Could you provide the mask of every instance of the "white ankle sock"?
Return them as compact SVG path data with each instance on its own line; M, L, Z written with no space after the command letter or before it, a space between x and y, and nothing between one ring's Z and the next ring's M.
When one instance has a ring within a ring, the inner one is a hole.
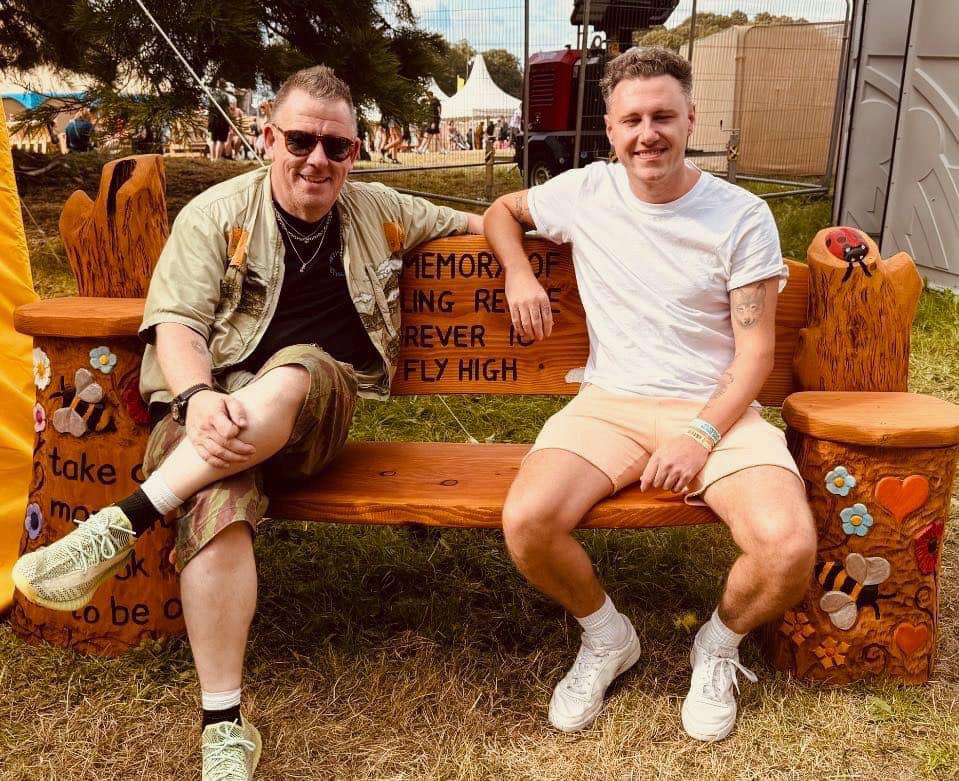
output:
M600 645L612 648L619 648L625 644L629 636L625 617L618 612L608 595L605 595L604 603L598 610L591 614L577 620L591 640Z
M736 633L724 624L719 616L717 607L713 612L709 620L704 624L700 639L707 649L711 651L724 650L732 653L737 649L745 634Z
M185 501L173 493L166 481L158 469L140 486L141 489L159 513L165 515L180 507Z
M201 691L201 701L203 710L208 711L222 711L239 705L241 701L241 688L230 691L218 692L211 692Z

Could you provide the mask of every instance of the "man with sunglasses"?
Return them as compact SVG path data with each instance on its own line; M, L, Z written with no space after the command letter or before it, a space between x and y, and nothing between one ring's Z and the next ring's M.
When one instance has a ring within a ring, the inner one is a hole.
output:
M345 444L357 396L386 399L399 353L399 283L403 252L427 240L452 233L482 232L482 218L437 206L377 184L346 181L360 148L350 89L324 65L292 75L279 90L263 140L273 164L214 186L182 208L153 274L140 333L147 345L141 368L141 391L156 421L143 462L148 478L134 494L100 511L60 541L20 558L13 577L24 596L51 609L76 610L88 602L99 585L125 565L137 536L166 514L180 511L176 552L184 615L201 687L203 779L251 779L262 747L257 730L240 716L240 691L247 634L254 613L257 587L252 534L268 507L263 481L308 477L323 469Z

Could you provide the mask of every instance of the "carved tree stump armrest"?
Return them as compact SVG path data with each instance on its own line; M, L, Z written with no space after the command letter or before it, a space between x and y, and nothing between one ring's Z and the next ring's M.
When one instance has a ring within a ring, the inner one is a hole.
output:
M959 444L959 406L938 398L920 394L895 392L846 392L804 391L792 394L785 399L782 409L783 419L792 430L809 437L843 444L901 449L947 447Z
M77 296L39 301L18 307L14 314L14 326L19 333L35 336L69 338L126 337L137 336L144 309L144 298L105 298Z
M959 406L940 399L912 393L803 391L787 397L783 406L789 444L806 485L808 500L817 525L818 547L814 577L805 598L768 629L771 664L801 679L840 684L877 675L907 683L924 683L932 676L936 653L941 544L947 523L959 446Z

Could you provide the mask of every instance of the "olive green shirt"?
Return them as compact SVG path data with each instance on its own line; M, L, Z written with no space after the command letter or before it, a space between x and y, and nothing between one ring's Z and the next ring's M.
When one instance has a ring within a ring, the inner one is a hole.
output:
M140 335L147 344L141 367L140 390L147 402L169 402L172 397L158 364L155 345L155 326L161 323L181 323L205 338L211 355L214 379L230 388L230 369L252 353L275 312L284 276L284 249L273 206L269 165L215 185L192 200L180 211L151 278ZM383 359L383 371L359 378L361 397L387 398L400 348L400 309L399 286L403 253L427 240L467 230L467 215L396 191L377 183L364 183L345 181L336 203L342 231L343 260L349 292L372 343Z

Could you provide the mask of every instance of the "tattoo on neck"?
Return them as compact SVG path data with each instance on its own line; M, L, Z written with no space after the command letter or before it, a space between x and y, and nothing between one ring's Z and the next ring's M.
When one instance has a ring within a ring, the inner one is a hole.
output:
M765 308L766 288L764 281L756 284L733 290L730 294L733 315L737 323L743 328L750 328L754 326L761 320Z

